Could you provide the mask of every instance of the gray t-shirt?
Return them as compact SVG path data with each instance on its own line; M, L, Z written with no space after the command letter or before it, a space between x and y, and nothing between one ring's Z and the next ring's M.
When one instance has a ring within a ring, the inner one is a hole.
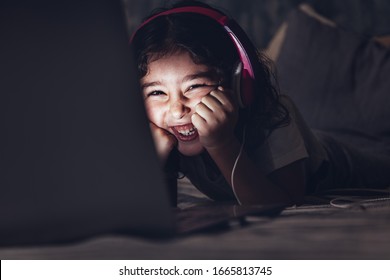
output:
M278 128L272 131L268 138L266 138L262 145L259 146L252 152L248 154L256 164L267 174L280 168L288 165L298 160L306 159L306 171L309 175L315 173L319 167L326 158L326 152L313 133L304 121L300 113L293 102L288 96L282 95L280 98L283 105L286 107L289 112L291 120L289 124Z

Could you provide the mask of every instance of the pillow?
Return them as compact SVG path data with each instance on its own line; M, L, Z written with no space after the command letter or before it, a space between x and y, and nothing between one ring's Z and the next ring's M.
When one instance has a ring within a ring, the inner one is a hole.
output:
M310 127L331 133L345 141L367 149L373 149L390 153L390 51L373 40L361 37L334 25L325 24L314 17L300 10L294 10L287 19L287 29L276 63L281 92L290 96L294 101Z
M288 27L286 22L284 22L278 29L274 36L272 38L266 49L264 49L264 52L268 58L270 58L272 61L276 61L279 55L281 47L284 41L284 40L287 30Z
M288 25L287 26L287 22L283 22L277 30L275 34L270 41L266 49L264 50L267 57L274 61L276 61L278 57L280 50L284 40ZM314 17L317 20L324 24L332 26L337 26L335 22L319 14L314 10L312 6L306 3L301 3L298 8L303 12L310 16ZM381 42L387 40L382 38L378 37L378 41Z

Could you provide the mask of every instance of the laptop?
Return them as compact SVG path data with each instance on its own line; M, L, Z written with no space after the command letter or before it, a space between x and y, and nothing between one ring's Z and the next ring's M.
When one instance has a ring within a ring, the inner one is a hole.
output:
M0 245L29 244L69 241L94 235L118 232L160 238L174 236L179 232L186 233L224 223L232 218L230 206L219 207L212 222L197 218L200 224L181 227L176 223L177 210L172 210L162 170L154 148L138 83L137 74L128 42L129 36L125 21L124 9L120 0L62 1L11 1L0 6L0 71L1 76L0 93L0 182ZM278 207L267 207L255 212L274 213ZM233 217L241 217L252 211L242 208ZM205 216L211 216L209 209Z

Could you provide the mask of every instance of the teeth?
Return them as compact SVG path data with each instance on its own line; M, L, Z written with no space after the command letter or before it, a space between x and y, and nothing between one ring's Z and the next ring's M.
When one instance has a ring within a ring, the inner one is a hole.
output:
M193 127L189 129L179 130L178 131L179 133L185 136L189 136L194 134L196 130L195 127Z

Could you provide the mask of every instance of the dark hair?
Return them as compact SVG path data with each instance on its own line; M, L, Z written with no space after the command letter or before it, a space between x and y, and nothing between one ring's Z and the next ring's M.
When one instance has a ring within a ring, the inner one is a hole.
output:
M230 37L223 27L213 19L206 16L193 13L174 13L157 17L140 28L133 37L132 44L138 64L139 73L141 78L147 73L149 63L162 57L182 51L188 51L194 62L198 64L203 64L211 68L221 80L221 84L228 86L235 66L239 60L237 51ZM288 123L289 119L288 111L279 101L279 95L276 87L274 75L271 70L269 59L252 46L258 55L258 61L250 61L254 66L256 79L255 88L255 100L249 109L241 109L237 129L241 130L245 122L249 127L248 133L252 134L266 131L270 132L275 128ZM207 4L196 1L181 1L169 8L155 10L146 20L156 14L174 8L188 6L199 6L214 9ZM255 136L251 139L260 139Z

